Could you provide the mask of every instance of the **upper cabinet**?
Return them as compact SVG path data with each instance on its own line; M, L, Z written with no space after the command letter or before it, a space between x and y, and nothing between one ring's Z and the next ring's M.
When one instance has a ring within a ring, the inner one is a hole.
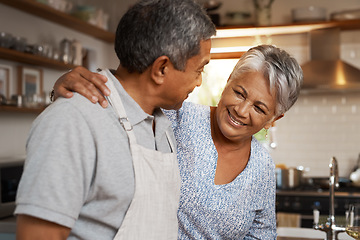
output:
M72 16L52 8L46 5L33 0L0 0L0 2L7 5L26 12L72 29L109 43L113 43L115 39L115 34L88 23ZM251 27L236 26L218 27L218 32L216 38L239 37L262 35L283 35L299 33L304 33L313 30L318 29L338 27L342 30L349 30L360 29L360 20L329 21L308 23L297 23L281 25L277 25L264 27Z
M277 25L262 27L238 27L234 26L220 27L217 28L217 34L215 38L245 37L249 36L266 35L285 35L292 34L305 33L313 30L331 28L339 28L342 30L353 30L360 29L360 19L356 19L354 20L330 21L315 22L307 23L297 23L282 25Z
M33 0L0 0L1 3L22 11L44 19L64 26L108 43L113 43L115 39L115 34L93 25L65 13ZM0 48L0 58L3 59L22 63L36 65L59 70L67 70L75 67L75 65L65 63L52 59L32 54L21 52L6 48Z
M88 23L72 16L52 8L46 5L33 0L0 0L0 3L2 3L15 8L64 26L104 41L109 43L113 43L115 39L115 34ZM216 38L240 37L262 35L283 35L299 33L304 33L312 30L328 28L338 27L342 30L349 30L360 29L360 20L356 19L356 20L330 21L307 23L297 23L281 25L277 25L262 27L249 27L237 26L217 27L218 30Z
M242 26L242 27L235 26L217 27L217 33L214 39L237 38L241 37L262 36L284 35L295 34L307 33L314 30L323 29L334 28L338 28L343 31L350 30L355 30L360 29L360 19L353 20L331 21L314 22L308 23L298 23L279 25L275 25L263 27L251 27L253 26L246 27ZM216 59L239 58L244 52L235 51L233 52L215 52L211 53L211 58Z
M2 3L20 10L25 12L45 19L72 29L109 43L113 43L115 39L115 34L111 32L102 29L98 27L76 18L70 15L57 10L50 7L44 4L37 2L34 0L0 0L0 3Z

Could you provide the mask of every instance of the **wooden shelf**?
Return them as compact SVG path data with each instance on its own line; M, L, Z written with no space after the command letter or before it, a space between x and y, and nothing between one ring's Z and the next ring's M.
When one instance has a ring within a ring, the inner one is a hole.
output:
M211 53L211 59L238 59L246 52L226 52L224 53Z
M113 43L115 39L115 34L111 32L107 31L67 14L52 8L44 4L37 2L34 0L0 0L0 3L7 5L25 12L33 15L53 22L75 30L101 40L105 41L109 43Z
M312 30L338 27L342 30L351 30L360 29L360 20L345 20L341 21L324 21L320 22L298 23L260 27L248 26L224 26L216 28L218 29L217 35L213 38L240 37L262 35L283 35L308 32ZM111 43L113 43L115 39L115 34L76 18L70 15L52 8L44 4L37 2L34 0L0 0L0 2L7 5L23 11L30 14L43 18L56 23L94 37L101 40Z
M246 26L248 27L240 26L226 26L217 28L217 35L213 38L223 38L240 37L244 37L262 35L286 35L291 34L306 33L313 30L331 28L340 28L340 30L355 30L360 29L360 18L355 20L329 21L316 22L306 23L296 23L284 25L278 25L262 27Z
M0 47L0 59L4 59L17 62L28 64L41 66L59 70L68 70L73 68L77 65L70 64L66 64L62 62L51 59L36 55L21 52L10 49Z
M20 107L4 105L0 105L0 112L6 112L23 113L29 113L40 114L45 108L46 107L30 108Z

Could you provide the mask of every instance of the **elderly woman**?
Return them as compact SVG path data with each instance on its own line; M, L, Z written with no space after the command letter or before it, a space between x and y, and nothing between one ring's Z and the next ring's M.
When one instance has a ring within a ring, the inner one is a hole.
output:
M261 45L251 49L242 56L235 67L228 80L217 107L204 106L192 103L184 103L180 110L164 111L171 121L177 142L179 166L182 182L180 204L178 212L179 230L179 239L276 239L275 194L275 165L267 150L252 136L263 128L269 129L275 121L283 117L285 112L295 103L298 97L302 81L302 71L297 61L284 51L271 45ZM73 89L85 95L90 99L102 101L103 97L95 91L92 84L84 84L84 79L79 75L85 76L104 92L106 88L98 75L89 72L82 68L78 69L65 75L56 83L56 95L71 96L67 89Z

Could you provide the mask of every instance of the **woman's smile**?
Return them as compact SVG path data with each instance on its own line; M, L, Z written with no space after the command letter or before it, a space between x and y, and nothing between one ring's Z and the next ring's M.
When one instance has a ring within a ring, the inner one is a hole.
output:
M228 109L228 114L230 121L230 123L236 127L242 126L246 126L248 124L246 124L241 121L237 119L231 114L229 110Z

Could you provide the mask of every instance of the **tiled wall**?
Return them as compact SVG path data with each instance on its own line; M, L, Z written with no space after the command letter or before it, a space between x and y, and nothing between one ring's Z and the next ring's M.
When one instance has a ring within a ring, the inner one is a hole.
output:
M301 165L309 169L308 176L328 176L329 172L329 162L332 155L337 158L339 165L339 175L343 177L348 177L356 163L358 155L360 152L360 93L355 93L337 94L333 93L331 94L301 95L295 106L286 113L285 117L277 122L276 127L275 135L278 147L272 151L272 155L276 163L284 163L288 166L297 166Z
M339 174L343 177L348 177L356 164L358 156L360 152L360 91L357 92L316 94L310 95L301 95L297 103L287 112L285 117L277 122L276 131L276 135L278 142L278 148L271 152L276 163L284 163L288 166L295 166L302 165L309 169L308 176L329 176L329 163L332 156L337 158L339 165ZM346 31L341 33L340 37L341 41L340 51L341 59L360 69L360 31ZM308 57L305 53L307 48L299 46L294 47L285 45L286 50L294 55L300 63L304 63Z
M277 148L271 151L273 157L276 163L282 163L289 167L298 166L302 165L309 170L306 174L308 176L329 176L329 163L332 156L337 158L339 165L339 173L341 177L348 177L356 164L358 155L360 152L360 90L356 93L329 93L323 94L301 95L297 103L286 113L285 117L279 120L276 124L275 136L277 140ZM310 50L308 43L308 38L306 34L278 36L255 38L241 38L217 41L213 41L213 47L234 46L249 46L261 43L270 43L286 50L297 59L300 64L302 64L309 60ZM340 36L341 42L340 50L341 52L341 59L360 69L360 30L342 32ZM213 79L209 80L209 77L217 77L216 81L226 81L226 77L231 71L215 62L211 61L209 67L215 69L207 70L204 79L203 83L204 87L208 81L213 86ZM227 60L226 64L231 65L237 63ZM223 75L215 74L217 72L225 73ZM217 65L221 66L216 70ZM207 101L206 104L212 104Z

